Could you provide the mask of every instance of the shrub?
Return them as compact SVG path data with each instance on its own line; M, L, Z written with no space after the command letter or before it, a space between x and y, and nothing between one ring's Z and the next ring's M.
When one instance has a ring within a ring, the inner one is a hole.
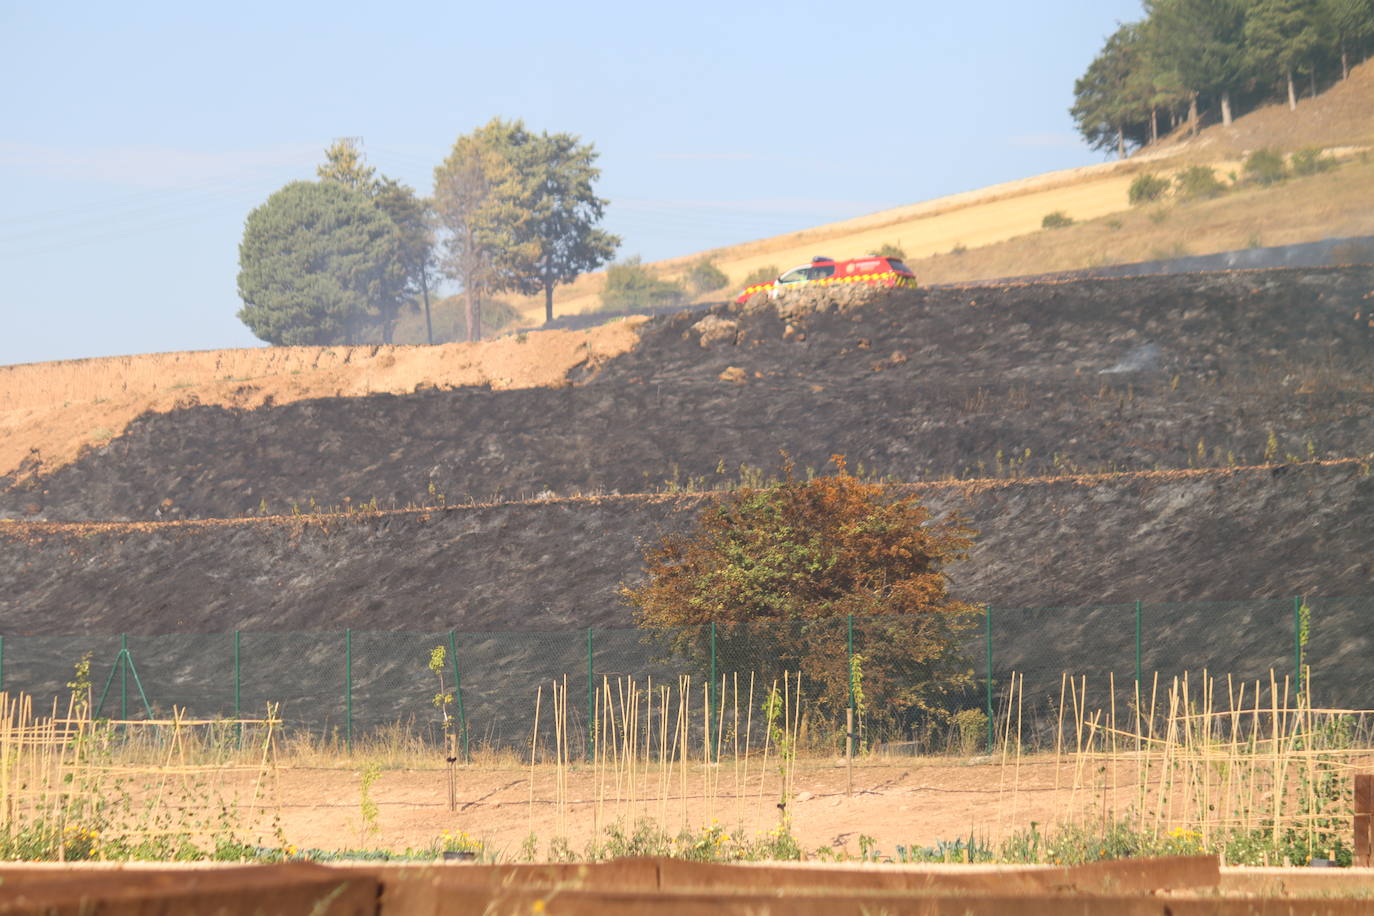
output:
M1246 182L1268 186L1283 181L1289 176L1283 154L1271 147L1251 152L1244 162L1243 169Z
M686 273L684 279L689 290L698 295L725 287L729 282L729 277L722 271L709 258L703 258L691 264Z
M1194 165L1184 170L1176 176L1175 181L1178 195L1186 199L1210 199L1220 195L1226 191L1226 187L1217 177L1214 169L1206 166Z
M900 246L890 243L884 243L878 247L868 252L869 256L895 258L899 260L905 260L906 255L904 251Z
M680 284L659 278L653 270L643 264L637 255L608 267L605 285L601 294L602 311L631 311L637 309L670 306L681 303L686 297L685 291Z
M863 654L862 689L868 709L881 712L885 724L904 728L918 712L942 713L941 704L970 682L969 668L960 648L959 638L972 624L976 607L949 597L944 566L965 556L975 534L955 515L935 522L915 495L901 495L848 474L842 457L834 457L835 473L799 481L788 462L780 479L724 495L702 511L691 530L667 536L644 553L645 582L621 589L641 626L660 630L669 652L705 664L702 627L714 623L723 656L743 651L771 659L778 671L760 671L763 678L800 671L805 695L815 699L822 714L839 720L848 706L853 676L845 651L846 621L851 614Z
M1291 159L1292 170L1295 175L1304 176L1320 173L1335 167L1337 163L1333 157L1324 154L1320 147L1308 146L1294 152Z
M973 756L986 743L988 719L986 713L980 709L965 709L955 715L954 720L960 755L966 757Z
M779 268L775 265L770 264L756 269L747 275L743 281L743 286L747 287L776 280L780 273Z
M1128 199L1131 206L1158 200L1167 192L1170 186L1168 179L1152 173L1146 173L1137 176L1132 182L1128 190Z
M1073 225L1074 220L1062 211L1054 211L1043 216L1041 224L1042 228L1053 229L1063 228Z

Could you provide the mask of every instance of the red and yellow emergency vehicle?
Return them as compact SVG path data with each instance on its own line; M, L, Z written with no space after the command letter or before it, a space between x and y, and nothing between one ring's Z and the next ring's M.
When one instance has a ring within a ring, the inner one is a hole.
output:
M817 256L810 263L789 270L776 279L747 287L737 298L736 302L742 304L756 294L765 293L772 295L783 289L826 286L839 284L860 283L896 288L913 288L917 286L916 276L898 258L875 256L839 261L830 258Z

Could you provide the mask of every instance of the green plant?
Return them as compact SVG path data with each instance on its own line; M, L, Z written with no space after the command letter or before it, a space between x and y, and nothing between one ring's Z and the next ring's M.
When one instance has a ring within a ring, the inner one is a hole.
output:
M684 280L689 290L698 295L725 287L729 284L729 277L715 265L711 259L703 258L696 261L687 269Z
M1074 220L1062 211L1054 211L1047 214L1042 218L1041 225L1042 228L1053 229L1064 228L1073 225Z
M447 649L442 645L434 647L431 651L427 667L436 676L438 683L438 691L431 699L432 705L441 711L443 732L446 736L451 730L452 718L449 712L449 707L454 701L454 692L446 685L444 676L447 666Z
M758 268L751 272L743 279L742 284L746 288L750 286L771 282L777 279L780 273L779 269L776 265L770 264Z
M1105 226L1114 231L1118 231L1122 229L1124 225L1123 220L1114 218L1106 220Z
M969 757L975 755L987 738L988 717L982 709L964 709L955 714L953 721L958 741L958 748L960 756Z
M1194 165L1185 169L1176 176L1175 181L1178 195L1187 200L1210 199L1221 195L1226 191L1226 187L1217 177L1214 169L1208 166Z
M376 834L379 808L372 794L372 787L381 775L381 765L376 762L370 762L361 769L359 789L361 825L360 831L361 845L366 847L371 836Z
M1308 146L1299 149L1292 154L1290 163L1293 173L1298 176L1306 176L1320 173L1333 168L1338 164L1334 157L1325 154L1320 147Z
M965 254L968 250L967 246L961 242L957 242L949 253L955 256L959 256Z
M905 260L906 255L903 249L898 245L887 242L867 252L870 256L879 257L894 258L900 260Z
M1271 148L1264 148L1251 152L1244 161L1243 169L1246 182L1267 186L1283 181L1289 176L1283 153Z
M638 255L609 266L606 271L606 279L601 294L601 308L605 311L630 311L635 309L677 305L684 300L687 291L678 283L661 279L654 270L643 264Z
M1168 179L1162 176L1151 173L1144 173L1137 176L1132 182L1128 190L1128 200L1131 205L1136 205L1156 201L1163 197L1171 187Z

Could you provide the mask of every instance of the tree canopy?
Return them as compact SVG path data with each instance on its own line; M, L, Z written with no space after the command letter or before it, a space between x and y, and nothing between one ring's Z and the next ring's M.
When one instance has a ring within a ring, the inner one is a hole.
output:
M1200 100L1218 105L1222 123L1231 124L1234 100L1251 103L1273 98L1275 87L1285 87L1290 107L1297 107L1294 72L1310 74L1314 93L1318 72L1348 75L1350 51L1364 52L1374 33L1374 0L1145 0L1145 19L1120 26L1108 39L1075 85L1071 113L1084 139L1096 149L1116 148L1119 155L1158 139L1160 114L1177 123L1181 107L1186 107L1188 123L1196 130Z
M521 121L496 119L471 133L458 138L448 158L435 171L435 209L448 234L444 271L462 286L467 304L469 328L481 327L476 313L482 293L508 291L532 295L543 291L547 318L551 321L553 289L608 261L620 240L596 227L607 203L593 193L593 183L599 176L595 150L571 134L532 134Z
M852 672L846 670L842 639L850 614L866 638L862 641L864 693L896 716L939 707L941 697L967 683L969 669L958 648L958 639L976 609L949 596L945 567L967 554L974 532L955 516L936 521L915 496L895 494L883 485L854 478L837 455L833 473L800 481L789 464L781 478L763 487L732 492L702 511L691 531L668 536L645 552L645 581L623 590L641 626L653 628L694 628L716 623L719 639L766 647L782 668L802 672L810 694L833 713L847 705ZM700 632L688 629L671 635L676 650L690 652Z
M397 257L397 235L391 222L364 194L337 183L299 181L286 185L248 215L240 247L238 291L244 305L237 315L259 339L278 345L316 345L358 342L364 329L382 317L378 307Z
M513 234L517 243L495 252L496 290L545 295L545 321L553 321L553 292L557 285L571 282L581 274L600 267L612 258L621 240L597 227L607 202L594 194L593 185L601 171L593 165L598 155L592 146L567 133L545 134L530 137L523 147L514 151L523 180L525 197L520 203L522 211Z

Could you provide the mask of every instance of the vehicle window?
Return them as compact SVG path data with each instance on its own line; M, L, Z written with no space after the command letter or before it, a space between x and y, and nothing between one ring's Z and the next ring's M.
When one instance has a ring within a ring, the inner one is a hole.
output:
M889 258L888 261L891 269L898 271L911 272L909 268L907 268L901 260L893 258Z
M835 272L835 264L815 266L808 269L807 275L807 279L812 280L816 280L826 278L832 276Z
M809 279L808 274L811 268L807 266L792 269L785 273L780 277L778 282L783 284L790 283L801 282Z

